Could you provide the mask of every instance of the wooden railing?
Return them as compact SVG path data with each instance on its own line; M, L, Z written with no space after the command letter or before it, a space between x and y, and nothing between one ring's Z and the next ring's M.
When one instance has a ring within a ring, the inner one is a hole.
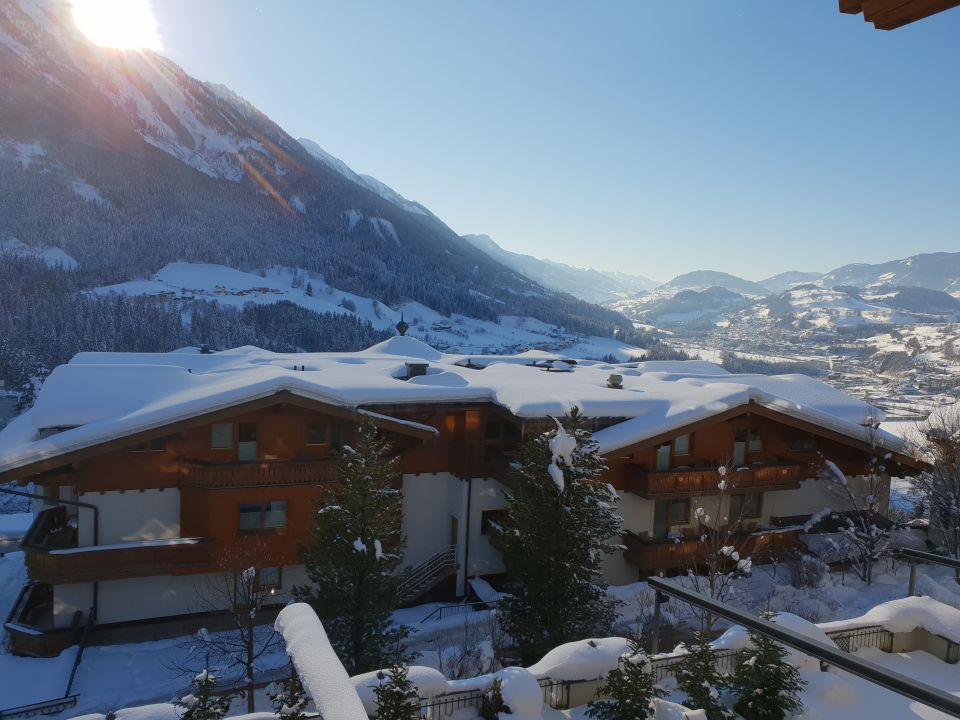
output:
M28 550L25 554L25 562L30 580L44 583L59 584L160 575L207 566L211 563L211 544L208 540L200 539L195 541L164 544L144 543L134 543L103 546L82 547L65 551L38 552Z
M705 495L715 495L720 493L719 484L722 479L715 468L680 468L663 471L653 471L637 466L628 467L626 486L627 490L648 499ZM725 479L733 492L797 489L802 480L816 474L807 466L798 464L754 466L729 472Z
M708 555L717 545L701 538L701 536L670 539L649 539L628 531L623 535L624 557L644 573L692 569L706 564ZM755 563L783 557L799 545L797 530L781 531L759 531L751 533L737 533L728 540L742 558L751 557Z
M183 485L207 488L249 487L267 485L310 484L335 481L339 478L335 459L314 460L208 463L200 461L182 460L178 463Z

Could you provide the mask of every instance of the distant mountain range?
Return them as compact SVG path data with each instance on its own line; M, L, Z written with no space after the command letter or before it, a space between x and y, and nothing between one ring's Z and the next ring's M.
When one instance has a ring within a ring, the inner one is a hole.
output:
M659 283L644 276L582 268L505 250L487 235L463 235L463 238L495 260L546 287L566 292L589 302L602 303L624 298L637 293L657 287Z
M701 271L687 273L651 290L609 304L638 322L663 326L684 325L691 329L706 329L735 317L773 318L784 324L809 329L814 327L833 328L869 323L910 324L921 322L954 322L960 320L960 252L917 255L888 263L847 265L825 274L795 271L784 272L757 283L723 272Z

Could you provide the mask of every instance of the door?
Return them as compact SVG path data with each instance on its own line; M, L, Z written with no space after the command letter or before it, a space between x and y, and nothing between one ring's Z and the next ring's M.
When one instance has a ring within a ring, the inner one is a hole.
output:
M454 546L458 545L459 531L459 519L455 516L451 516L449 545Z
M735 467L742 467L746 461L747 436L748 434L746 429L737 429L735 433L735 438L733 450L733 463Z
M238 428L238 460L242 462L257 461L257 423L239 423Z
M662 500L656 500L654 509L653 538L662 539L667 538L668 528L668 501Z

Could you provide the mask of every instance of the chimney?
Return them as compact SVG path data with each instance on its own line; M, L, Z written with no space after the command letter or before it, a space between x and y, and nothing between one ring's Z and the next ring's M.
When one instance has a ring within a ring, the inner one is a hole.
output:
M406 379L408 380L412 378L426 375L429 364L427 363L411 362L406 363Z

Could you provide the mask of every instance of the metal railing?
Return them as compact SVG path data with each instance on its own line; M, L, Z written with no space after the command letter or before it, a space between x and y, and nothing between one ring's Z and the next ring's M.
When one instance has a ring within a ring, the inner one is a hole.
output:
M842 651L853 653L866 648L875 648L887 653L892 652L894 637L894 633L879 625L846 630L836 631L827 634Z
M406 572L398 587L398 594L401 600L407 600L414 596L420 589L426 589L431 583L444 577L456 568L456 545L451 545L442 549L420 564Z
M441 620L447 617L466 614L477 609L483 609L494 608L498 606L500 600L488 601L490 602L481 601L466 603L461 603L441 606L435 609L420 621L424 623L435 618Z

